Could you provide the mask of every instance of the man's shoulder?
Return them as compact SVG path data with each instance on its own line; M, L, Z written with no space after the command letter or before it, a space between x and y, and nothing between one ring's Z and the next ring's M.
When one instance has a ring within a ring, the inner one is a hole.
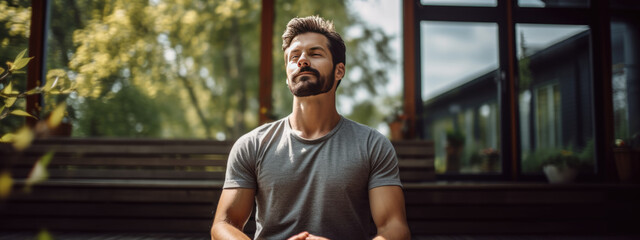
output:
M382 140L383 141L388 141L387 137L382 134L378 130L371 127L355 121L347 118L343 117L345 121L345 125L354 132L354 136L366 137L371 140L378 141Z
M279 120L273 121L275 122L266 123L260 126L241 136L236 142L236 144L259 143L272 136L275 134L280 134L284 131L286 122L286 117Z

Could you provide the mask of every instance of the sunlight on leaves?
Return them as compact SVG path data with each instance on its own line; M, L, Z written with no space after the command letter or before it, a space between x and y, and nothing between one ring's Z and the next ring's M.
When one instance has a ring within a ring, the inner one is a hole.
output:
M12 143L15 137L15 134L13 133L8 133L4 135L0 138L0 142L7 143Z
M40 157L40 158L36 163L30 173L29 176L26 181L25 190L27 192L29 192L32 185L39 183L47 179L48 177L47 167L51 160L55 152L51 151Z
M54 81L51 82L51 84L47 84L44 89L46 91L48 91L55 87L57 85L59 78L59 76L57 76Z
M28 57L30 58L22 58L15 62L14 63L11 70L14 71L21 69L27 65L28 63L33 57Z
M23 110L22 110L16 109L18 110L14 110L10 112L10 114L18 116L31 117L35 119L36 119L38 118L33 115L28 113Z
M4 73L5 69L4 71L4 68L0 68L0 74Z
M27 49L25 49L19 53L16 57L14 61L14 63L19 61L19 60L23 58L26 53Z
M0 200L6 199L9 195L11 191L13 183L13 180L9 171L3 171L0 175Z
M17 55L15 60L12 65L10 69L10 71L13 71L18 70L26 66L28 63L33 57L30 57L24 58L24 56L26 53L27 49L25 49Z
M2 88L2 92L5 94L10 94L12 91L12 84L10 81L3 90Z
M21 151L22 151L28 147L31 143L34 138L34 133L29 127L25 126L18 130L13 139L13 145L16 150Z
M15 103L17 101L17 97L9 97L11 98L6 98L4 107L12 107Z

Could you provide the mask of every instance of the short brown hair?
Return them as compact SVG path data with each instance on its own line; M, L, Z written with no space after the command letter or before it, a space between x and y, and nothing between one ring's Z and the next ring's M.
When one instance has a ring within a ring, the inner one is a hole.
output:
M282 49L285 50L291 45L291 41L298 35L309 32L315 32L323 35L328 39L330 52L331 52L333 60L333 65L335 66L339 63L345 63L345 56L346 48L343 40L339 34L335 30L333 23L318 16L310 16L302 18L292 18L287 25L286 29L282 36L283 42Z

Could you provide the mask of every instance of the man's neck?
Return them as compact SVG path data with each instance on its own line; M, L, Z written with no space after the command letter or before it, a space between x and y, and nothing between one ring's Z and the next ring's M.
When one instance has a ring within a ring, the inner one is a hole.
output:
M294 97L293 110L289 118L290 125L295 134L306 139L316 139L326 135L339 123L341 117L337 112L335 105L335 95L327 93L308 97Z

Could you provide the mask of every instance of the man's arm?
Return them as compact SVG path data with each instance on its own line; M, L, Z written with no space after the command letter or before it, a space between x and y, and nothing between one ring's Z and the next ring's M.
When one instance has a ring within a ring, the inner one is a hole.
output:
M404 194L401 187L397 186L381 186L369 190L370 205L373 218L377 228L378 234L374 239L375 240L406 239L410 239L410 233L406 219L405 205L404 198Z
M236 239L251 239L242 232L242 231L252 211L255 193L255 189L241 188L237 188L233 189L223 189L215 214L211 231L211 240Z

